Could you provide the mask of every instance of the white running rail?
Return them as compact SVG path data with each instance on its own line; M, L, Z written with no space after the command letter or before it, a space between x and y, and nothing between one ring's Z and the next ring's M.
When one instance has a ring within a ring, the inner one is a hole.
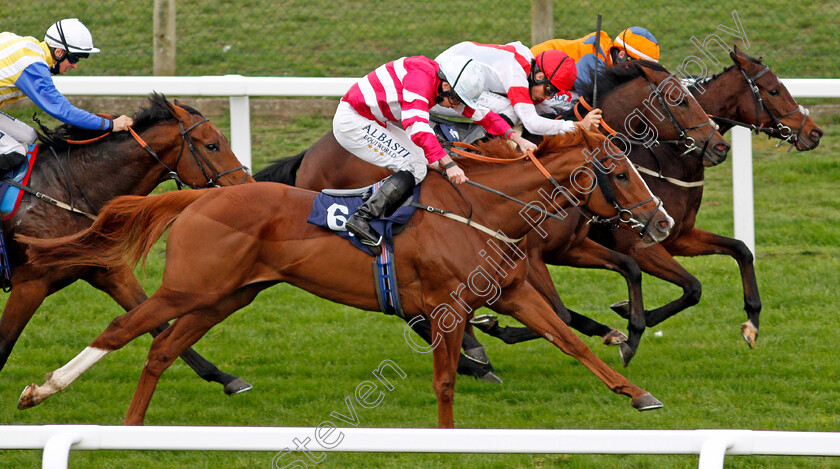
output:
M311 441L307 450L317 452L479 453L588 454L658 454L699 455L698 469L723 469L725 456L743 455L840 456L840 432L801 432L734 430L538 430L516 429L449 429L385 428L336 428L330 438L332 449L327 449ZM70 450L177 450L200 451L255 451L278 452L294 448L293 439L304 440L315 435L316 428L296 427L213 427L165 426L133 427L82 425L11 426L0 426L0 449L44 449L42 467L46 469L65 469L68 465Z

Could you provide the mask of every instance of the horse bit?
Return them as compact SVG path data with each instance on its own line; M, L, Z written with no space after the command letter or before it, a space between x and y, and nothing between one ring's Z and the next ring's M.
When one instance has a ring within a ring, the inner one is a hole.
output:
M241 170L245 171L245 176L240 184L245 182L248 176L248 168L243 165L218 173L203 154L199 152L189 133L193 129L202 124L209 121L205 116L204 118L185 129L182 121L178 121L180 132L182 138L179 153L174 165L176 170L184 152L184 146L187 146L202 174L207 181L205 185L201 187L185 183L175 169L171 168L163 162L151 148L133 129L129 128L132 135L151 156L168 171L169 178L174 180L179 190L184 186L187 186L194 189L198 188L219 187L216 182L220 178L228 174ZM207 169L208 167L212 174L208 174Z

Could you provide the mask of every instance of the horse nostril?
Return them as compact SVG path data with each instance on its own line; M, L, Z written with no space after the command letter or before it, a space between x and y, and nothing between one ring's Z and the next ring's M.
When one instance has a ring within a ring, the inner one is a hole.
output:
M727 145L723 143L720 143L716 145L715 144L714 148L718 153L724 154L728 153L729 149L730 149L729 145Z
M669 229L670 227L670 222L667 220L660 220L658 223L659 227L663 229Z
M817 129L813 129L809 134L812 140L816 142L820 140L823 134L822 130Z

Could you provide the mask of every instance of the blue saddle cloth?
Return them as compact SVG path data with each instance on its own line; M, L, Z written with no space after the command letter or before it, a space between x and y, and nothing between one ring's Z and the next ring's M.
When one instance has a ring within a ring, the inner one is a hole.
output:
M321 192L317 195L313 203L313 207L307 222L330 230L351 242L355 247L372 256L376 255L371 249L363 244L351 233L346 230L345 224L348 217L353 214L363 202L362 196L335 196ZM415 206L403 204L386 217L374 220L369 224L374 230L383 237L383 242L393 252L393 237L396 230L407 223L416 210ZM409 202L418 202L420 193L420 185L415 185L412 196ZM376 190L382 181L371 186Z
M25 185L28 181L23 181L27 175L31 166L30 160L37 154L36 145L29 145L26 156L28 161L22 164L17 168L4 175L0 175L0 213L4 218L16 210L20 200L20 189L19 189L2 180L8 178Z

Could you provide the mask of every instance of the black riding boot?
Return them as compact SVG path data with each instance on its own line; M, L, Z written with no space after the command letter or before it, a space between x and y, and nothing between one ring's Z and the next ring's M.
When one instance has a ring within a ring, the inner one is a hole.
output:
M369 246L378 246L382 239L369 225L370 221L384 216L388 209L398 202L410 192L414 185L414 177L409 171L399 171L386 179L381 185L357 210L346 222L346 229L357 236L362 243Z
M6 154L0 155L0 175L3 175L10 171L15 169L26 161L26 157L17 152L12 152Z

